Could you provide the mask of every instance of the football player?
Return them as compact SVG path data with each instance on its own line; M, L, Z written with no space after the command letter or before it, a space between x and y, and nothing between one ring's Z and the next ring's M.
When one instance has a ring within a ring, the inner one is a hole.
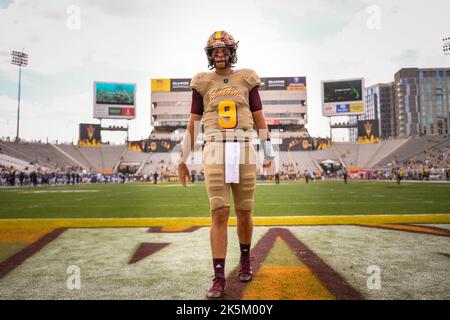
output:
M208 194L212 221L210 231L210 238L214 271L213 285L207 293L207 298L220 298L224 296L226 284L225 275L225 261L227 249L227 228L230 209L230 193L232 193L237 222L237 231L241 250L239 281L247 282L252 279L252 269L250 259L250 251L253 229L252 212L257 170L256 163L256 154L252 144L252 132L256 128L265 157L263 166L270 167L271 161L275 158L262 108L259 92L260 77L252 69L232 69L237 61L237 52L238 44L228 32L216 31L208 39L205 51L211 72L201 72L191 80L192 98L191 113L186 133L182 145L178 173L182 185L186 187L186 180L190 178L189 171L185 163L196 141L200 122L203 118L204 132L204 141L202 155L206 189Z

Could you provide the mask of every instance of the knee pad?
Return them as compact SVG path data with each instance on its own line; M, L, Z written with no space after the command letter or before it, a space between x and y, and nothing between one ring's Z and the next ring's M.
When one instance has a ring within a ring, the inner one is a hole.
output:
M225 199L223 197L215 196L216 197L212 197L209 199L210 203L210 207L211 211L214 211L223 208L228 207L229 209L229 203L226 203Z
M243 211L248 211L251 215L253 208L253 200L244 200L237 204L235 204L235 209Z

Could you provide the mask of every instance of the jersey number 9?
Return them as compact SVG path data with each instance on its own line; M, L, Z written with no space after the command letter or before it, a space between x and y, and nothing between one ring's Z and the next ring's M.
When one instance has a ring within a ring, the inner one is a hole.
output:
M234 101L226 100L227 101L223 101L219 102L218 109L218 114L220 118L219 121L219 126L224 129L231 129L236 127L238 122L237 115L237 107L235 102Z

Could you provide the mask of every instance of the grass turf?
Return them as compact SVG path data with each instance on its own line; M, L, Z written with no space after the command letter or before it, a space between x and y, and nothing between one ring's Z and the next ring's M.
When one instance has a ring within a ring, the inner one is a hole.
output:
M0 189L0 218L114 218L149 217L200 217L209 215L209 204L204 185L199 183L184 189L177 184L167 184L159 185L145 184L62 186L50 187ZM450 213L450 184L424 183L412 183L404 182L400 185L388 182L351 181L347 186L341 181L319 181L306 184L302 182L289 182L278 185L271 183L258 184L255 195L254 216L330 215L393 214L415 214Z

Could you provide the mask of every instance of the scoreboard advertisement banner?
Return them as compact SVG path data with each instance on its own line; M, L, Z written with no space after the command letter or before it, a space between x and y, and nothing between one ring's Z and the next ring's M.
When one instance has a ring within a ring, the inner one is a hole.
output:
M266 78L261 78L261 85L259 90L302 90L306 91L306 77L268 77Z
M86 147L100 147L101 145L101 126L98 124L85 124L83 123L79 125L79 146Z
M136 84L120 83L94 82L94 118L105 119L134 119L136 116Z
M165 78L163 79L151 79L151 92L185 92L190 91L189 84L190 86L191 79L189 78L183 78L175 79Z
M190 86L191 79L186 78L184 79L171 79L170 85L171 91L171 92L190 91L189 84Z
M322 81L322 96L323 116L354 116L364 114L364 103L365 95L364 78L359 78L357 79L338 80L330 81Z
M151 79L151 92L170 92L171 90L171 79Z

